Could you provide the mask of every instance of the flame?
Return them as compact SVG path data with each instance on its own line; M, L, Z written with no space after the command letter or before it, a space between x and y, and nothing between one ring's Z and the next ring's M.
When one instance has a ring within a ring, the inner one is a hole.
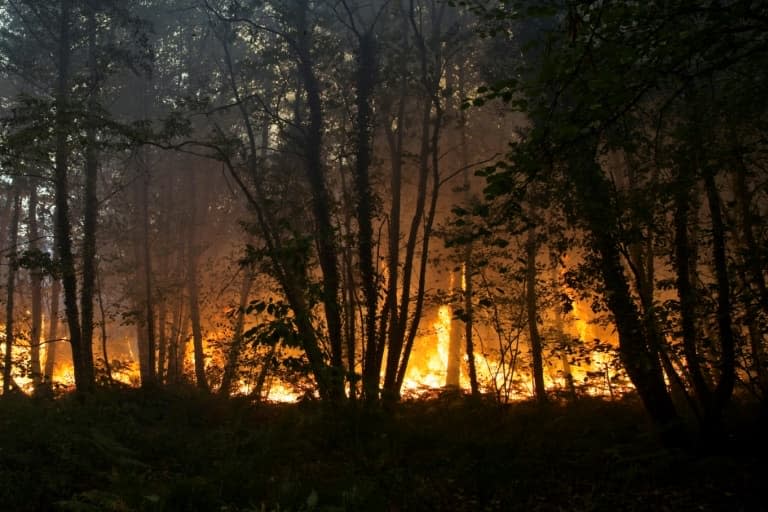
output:
M266 400L271 402L294 403L298 401L301 395L291 388L277 381L270 386Z
M448 353L448 347L450 340L452 314L450 306L444 305L439 307L436 320L431 325L434 331L434 340L431 347L427 347L426 350L416 350L412 355L403 383L403 390L408 394L418 394L426 389L439 389L444 386L447 367ZM417 340L416 346L430 345L429 337L422 337Z

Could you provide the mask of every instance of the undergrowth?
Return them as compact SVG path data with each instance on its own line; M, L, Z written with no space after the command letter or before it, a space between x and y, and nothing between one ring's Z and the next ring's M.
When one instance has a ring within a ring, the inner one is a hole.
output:
M617 403L586 398L570 405L554 404L542 408L526 402L505 407L459 397L407 402L383 410L352 406L330 408L314 403L295 405L254 405L238 400L223 400L188 390L166 391L119 390L99 392L82 401L72 396L40 400L12 396L0 401L0 506L1 510L126 511L364 511L447 510L455 511L756 510L767 507L761 496L765 441L748 421L735 421L723 446L694 453L663 448L639 407L631 398Z

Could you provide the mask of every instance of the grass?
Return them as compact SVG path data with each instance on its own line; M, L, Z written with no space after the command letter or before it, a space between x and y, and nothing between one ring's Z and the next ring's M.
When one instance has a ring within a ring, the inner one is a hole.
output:
M237 511L364 511L447 510L455 511L750 510L768 509L763 496L766 441L743 408L733 411L732 418L742 414L747 420L732 420L730 436L722 445L694 454L663 449L636 401L606 402L586 398L573 405L552 405L542 409L526 402L506 407L454 397L399 404L388 411L348 408L329 410L317 404L253 406L238 400L225 401L189 390L165 391L103 391L81 402L70 396L48 401L9 396L0 402L0 510L126 511L130 510Z

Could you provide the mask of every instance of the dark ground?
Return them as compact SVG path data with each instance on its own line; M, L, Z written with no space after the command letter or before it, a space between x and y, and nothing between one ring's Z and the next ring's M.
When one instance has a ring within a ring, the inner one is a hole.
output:
M11 511L40 510L100 511L157 510L202 511L437 511L745 511L768 510L765 434L760 431L747 406L734 408L729 416L727 437L719 446L705 445L690 435L692 450L665 450L636 402L631 399L612 403L586 398L570 406L554 405L542 409L526 403L503 407L454 397L400 404L391 411L325 410L317 404L253 406L241 401L223 401L187 390L149 393L136 390L103 391L81 403L69 395L54 401L11 397L0 401L0 509Z

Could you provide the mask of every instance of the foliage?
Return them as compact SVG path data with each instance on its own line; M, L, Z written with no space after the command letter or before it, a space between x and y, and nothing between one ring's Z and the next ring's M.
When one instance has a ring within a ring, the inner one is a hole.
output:
M13 398L0 401L0 470L3 507L14 510L137 510L322 511L365 510L520 510L533 511L617 509L635 511L667 507L679 510L734 510L762 503L759 450L766 440L747 424L735 423L731 441L716 453L705 458L664 451L655 441L635 399L609 403L585 399L568 406L555 405L542 409L526 403L503 408L454 396L401 404L389 412L351 408L327 410L316 404L252 407L239 400L223 401L182 387L174 391L117 390L98 393L82 403L70 396L53 401Z

